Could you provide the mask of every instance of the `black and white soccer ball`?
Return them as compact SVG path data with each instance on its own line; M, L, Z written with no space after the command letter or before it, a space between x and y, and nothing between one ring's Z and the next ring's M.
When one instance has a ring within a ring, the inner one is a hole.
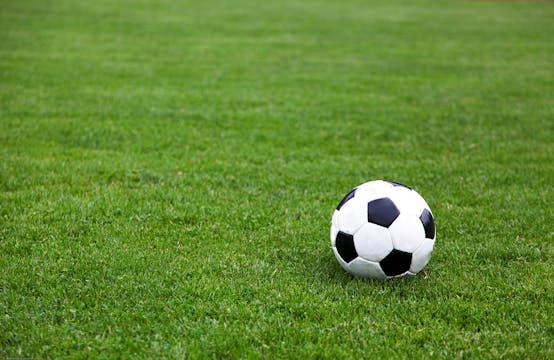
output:
M402 184L380 180L365 183L355 188L344 197L337 207L333 215L330 233L332 248L339 263L347 272L358 277L384 279L418 274L430 260L433 251L436 235L434 219L428 204L416 191Z

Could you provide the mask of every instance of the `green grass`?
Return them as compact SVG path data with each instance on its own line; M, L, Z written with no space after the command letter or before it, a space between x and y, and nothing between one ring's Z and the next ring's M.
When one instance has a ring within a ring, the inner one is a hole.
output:
M554 5L546 3L435 1L201 1L138 1L0 0L0 357L73 358L321 357L326 358L554 358L554 208ZM434 210L438 232L435 254L423 273L414 278L383 282L349 278L334 259L328 238L330 219L337 202L356 184L382 178L406 183L418 190Z

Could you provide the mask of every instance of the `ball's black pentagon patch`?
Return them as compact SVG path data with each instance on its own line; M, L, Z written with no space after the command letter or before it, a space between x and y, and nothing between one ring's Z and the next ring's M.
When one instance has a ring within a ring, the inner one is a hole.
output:
M368 202L368 222L369 222L386 227L389 227L399 215L400 213L398 209L390 198L381 198Z
M353 198L355 195L357 188L355 188L350 192L341 200L336 209L336 210L340 210L346 202Z
M386 182L391 184L392 185L396 187L398 186L399 187L403 187L411 190L413 189L408 186L397 182L390 181L386 181Z
M353 235L348 234L341 231L339 231L336 237L335 245L338 253L345 262L348 263L353 260L358 256L354 243Z
M422 213L419 218L422 223L425 230L426 239L427 238L432 239L435 237L436 228L435 230L435 225L433 217L431 213L428 209L424 209Z
M408 271L411 265L412 255L411 253L393 249L384 259L380 261L380 265L384 273L388 276L395 276L400 275Z

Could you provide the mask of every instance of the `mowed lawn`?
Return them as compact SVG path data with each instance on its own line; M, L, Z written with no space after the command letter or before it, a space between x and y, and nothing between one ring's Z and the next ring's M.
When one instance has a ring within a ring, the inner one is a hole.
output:
M284 0L280 1L138 1L0 0L0 357L21 358L375 358L554 358L554 4L541 2ZM352 187L374 178L402 182L416 189L432 207L437 225L436 249L428 266L416 277L384 282L354 279L345 273L334 258L328 237L331 215L338 202Z

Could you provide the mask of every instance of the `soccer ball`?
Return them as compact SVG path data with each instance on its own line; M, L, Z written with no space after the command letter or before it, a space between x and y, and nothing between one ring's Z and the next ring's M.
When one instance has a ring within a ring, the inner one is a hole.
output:
M380 180L365 183L355 188L340 201L332 217L330 233L332 249L340 265L349 273L358 277L384 279L418 274L430 260L435 241L435 225L432 213L427 203L417 192L402 184Z

